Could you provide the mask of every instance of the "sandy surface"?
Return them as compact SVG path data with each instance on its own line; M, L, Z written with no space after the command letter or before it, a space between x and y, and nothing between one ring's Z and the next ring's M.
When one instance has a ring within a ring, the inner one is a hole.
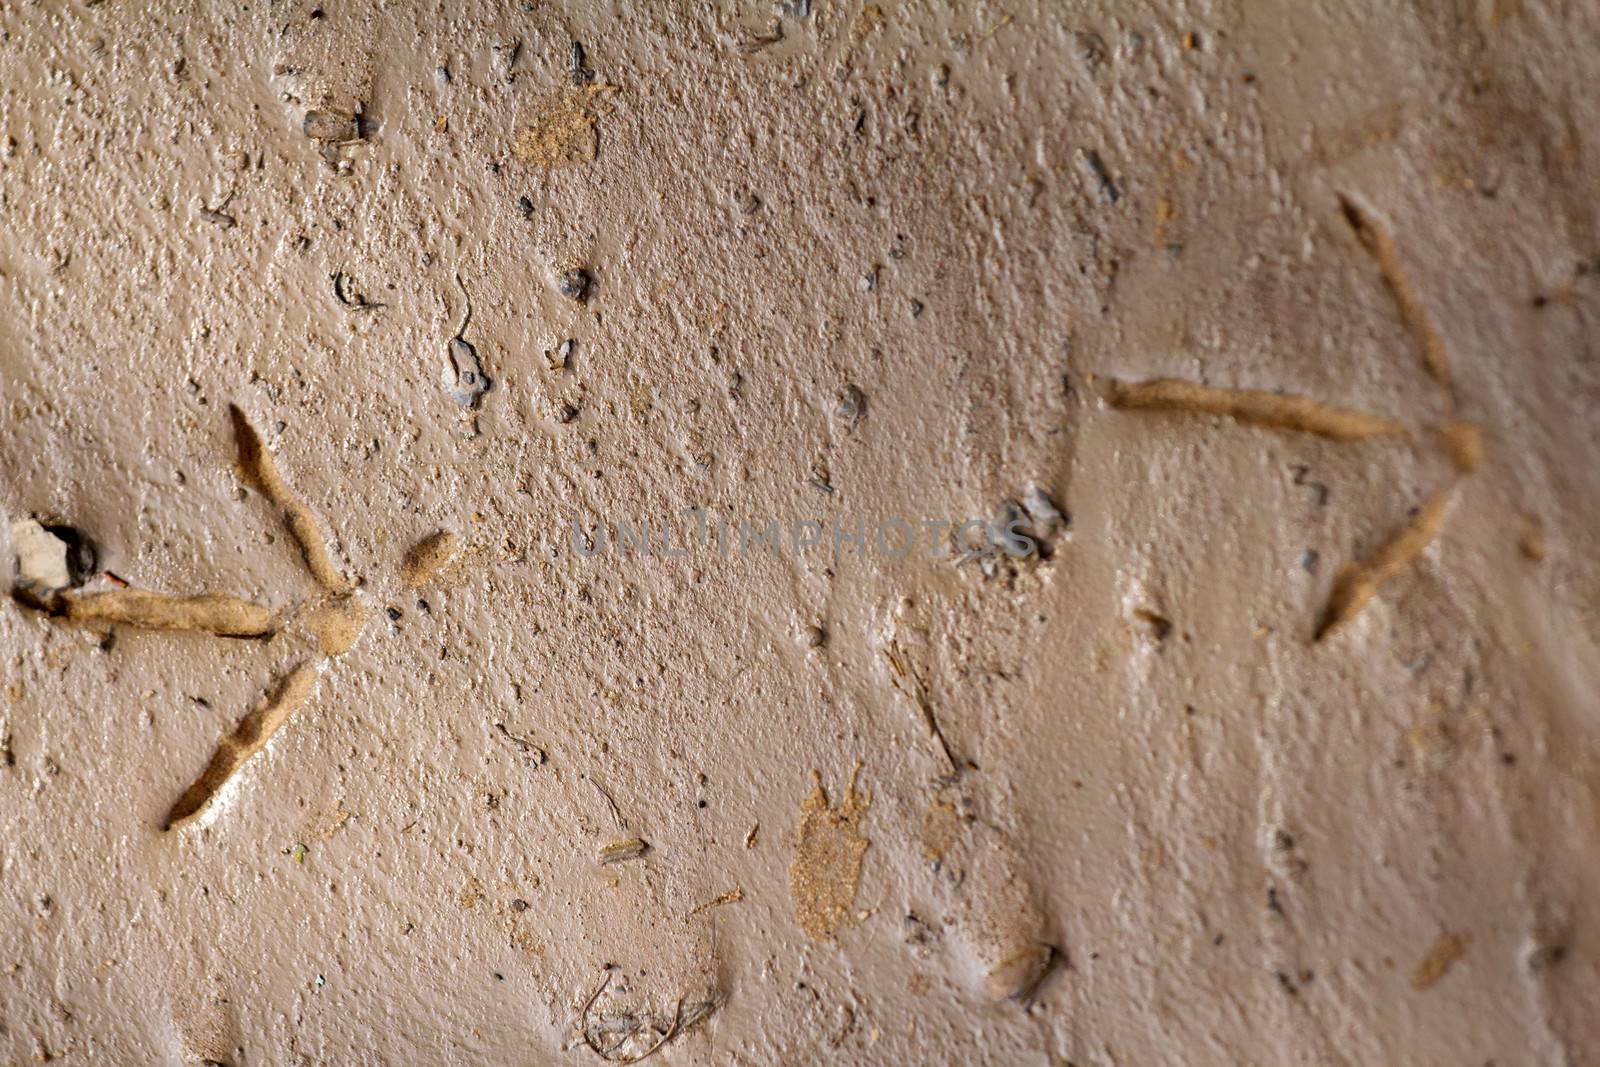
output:
M685 1064L1600 1063L1600 352L1600 8L1573 0L1433 4L1246 2L596 4L86 3L0 5L0 552L9 596L0 615L0 1064L527 1064L650 1061ZM1040 551L972 553L936 530L903 555L875 533L1008 514ZM621 523L653 526L650 555L619 543ZM820 523L821 543L796 546L793 523ZM738 543L779 522L779 545Z

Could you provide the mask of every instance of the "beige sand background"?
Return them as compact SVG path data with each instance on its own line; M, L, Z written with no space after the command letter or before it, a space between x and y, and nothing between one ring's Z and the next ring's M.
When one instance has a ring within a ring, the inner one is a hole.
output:
M1600 583L1600 352L1600 10L1591 3L993 2L195 4L50 1L0 5L0 532L7 568L32 521L76 527L99 548L84 587L35 597L8 568L0 637L0 1063L543 1064L633 1060L685 1064L1600 1063ZM573 552L570 520L861 521L988 518L1037 489L1071 517L1035 559L784 550L641 557ZM1196 412L1114 408L1115 383L1160 378L1302 396L1396 421L1406 434L1343 441ZM96 621L83 596L129 589L242 598L273 619L260 639ZM190 820L161 829L230 730L288 679L305 699ZM1386 581L1319 642L1341 569L1366 559ZM1433 518L1438 528L1384 556L1397 534ZM278 482L239 454L253 433Z

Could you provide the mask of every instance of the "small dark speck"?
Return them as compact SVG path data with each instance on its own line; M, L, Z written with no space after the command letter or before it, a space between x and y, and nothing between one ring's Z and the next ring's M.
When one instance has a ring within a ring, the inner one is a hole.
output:
M499 972L493 972L493 977L498 981L504 981L504 975Z
M521 216L525 219L530 219L534 212L534 205L530 198L526 196L521 196L518 201L518 210Z
M1314 572L1317 567L1319 559L1319 553L1313 549L1308 548L1303 551L1301 558L1301 566L1308 572Z
M704 798L696 800L696 804L697 808L704 809L708 806L708 802Z
M402 616L402 612L399 608L391 606L386 609L386 616L392 621L399 621Z
M1281 916L1285 913L1279 899L1276 887L1269 887L1267 893L1267 906L1269 910Z

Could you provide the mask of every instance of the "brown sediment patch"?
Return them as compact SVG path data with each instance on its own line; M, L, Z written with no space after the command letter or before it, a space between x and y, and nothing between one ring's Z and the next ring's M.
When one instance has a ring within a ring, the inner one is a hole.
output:
M1136 383L1113 382L1107 401L1117 409L1184 411L1229 417L1243 423L1349 441L1380 437L1405 437L1405 427L1396 420L1333 406L1308 397L1257 390L1217 388L1179 379L1162 378Z
M231 777L265 746L272 736L309 697L314 689L319 669L317 664L307 661L292 669L257 706L239 721L232 731L222 738L209 764L200 776L174 804L163 825L164 830L173 829L200 814Z
M60 598L54 612L72 621L119 623L153 629L201 632L234 637L266 637L275 632L278 626L273 612L261 605L224 594L203 594L191 596L173 596L139 589L123 589Z
M860 821L870 804L870 797L857 792L856 786L861 764L856 763L839 806L831 806L819 772L812 771L814 788L802 803L795 850L790 871L790 892L796 918L811 938L831 939L848 920L859 883L864 855L871 842L859 832Z
M458 552L460 537L452 531L440 530L424 538L406 552L402 560L400 574L407 587L418 588L433 578Z
M535 107L532 120L518 130L512 144L512 152L519 161L543 168L551 168L595 160L598 150L597 122L606 109L604 97L616 87L603 83L597 83L578 87L567 87L548 94Z
M1359 612L1384 583L1404 572L1433 540L1441 527L1453 495L1453 486L1447 486L1432 493L1411 520L1367 561L1347 564L1335 580L1323 618L1315 636L1320 641Z
M1423 991L1431 988L1443 979L1452 966L1464 956L1471 943L1471 936L1467 934L1457 934L1445 932L1439 935L1413 970L1412 983L1414 990Z
M299 546L306 565L318 584L333 592L347 592L351 585L334 564L314 515L295 495L277 469L274 460L245 414L237 405L229 405L238 451L237 467L244 480L259 491L281 510L287 527Z

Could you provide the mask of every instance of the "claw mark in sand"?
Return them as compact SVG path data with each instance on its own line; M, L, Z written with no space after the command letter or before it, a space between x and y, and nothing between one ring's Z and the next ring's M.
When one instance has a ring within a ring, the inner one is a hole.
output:
M1452 403L1451 376L1448 353L1443 341L1402 270L1397 247L1390 234L1351 200L1341 195L1339 201L1343 217L1363 246L1375 260L1393 296L1403 321L1418 341L1424 366L1444 390L1447 404Z
M790 893L797 920L812 938L830 940L847 920L855 898L861 874L863 857L871 842L859 833L859 824L870 804L870 797L857 792L856 785L861 765L856 763L840 805L832 807L818 771L812 773L814 788L801 804L801 817L796 836L796 847L790 870Z
M351 586L334 565L313 514L294 494L278 471L270 453L242 410L236 405L230 405L230 412L238 448L238 468L243 478L282 511L286 524L299 546L308 569L319 585L333 593L346 593Z
M1179 379L1161 378L1137 383L1113 382L1108 400L1113 407L1126 410L1156 410L1187 411L1230 417L1236 421L1290 431L1303 432L1343 442L1379 437L1406 437L1406 428L1396 420L1332 406L1304 396L1280 394L1259 390L1217 388Z
M191 596L172 596L139 589L123 589L60 598L52 612L72 621L120 623L153 629L205 632L222 636L252 638L272 636L278 629L273 613L264 606L223 594L206 594Z
M24 590L13 590L21 602L67 620L131 625L172 631L208 633L228 637L274 638L293 623L316 640L322 659L303 661L281 677L266 698L221 739L207 768L171 808L162 829L183 826L205 811L218 794L310 696L326 663L350 651L364 628L368 613L350 582L335 569L312 512L292 494L241 408L229 405L239 451L238 468L242 476L280 510L299 545L309 573L325 591L309 603L278 614L259 604L222 594L175 596L128 588L84 594L54 595L44 600Z
M209 764L201 775L174 804L163 825L163 830L170 830L196 817L227 783L236 772L264 747L269 739L311 695L321 668L320 664L308 661L292 669L274 688L270 694L240 721L231 732L222 738Z
M1367 561L1347 564L1335 581L1324 616L1315 636L1320 641L1357 614L1384 583L1404 572L1433 540L1441 527L1453 494L1453 485L1434 492L1424 503L1412 520Z

